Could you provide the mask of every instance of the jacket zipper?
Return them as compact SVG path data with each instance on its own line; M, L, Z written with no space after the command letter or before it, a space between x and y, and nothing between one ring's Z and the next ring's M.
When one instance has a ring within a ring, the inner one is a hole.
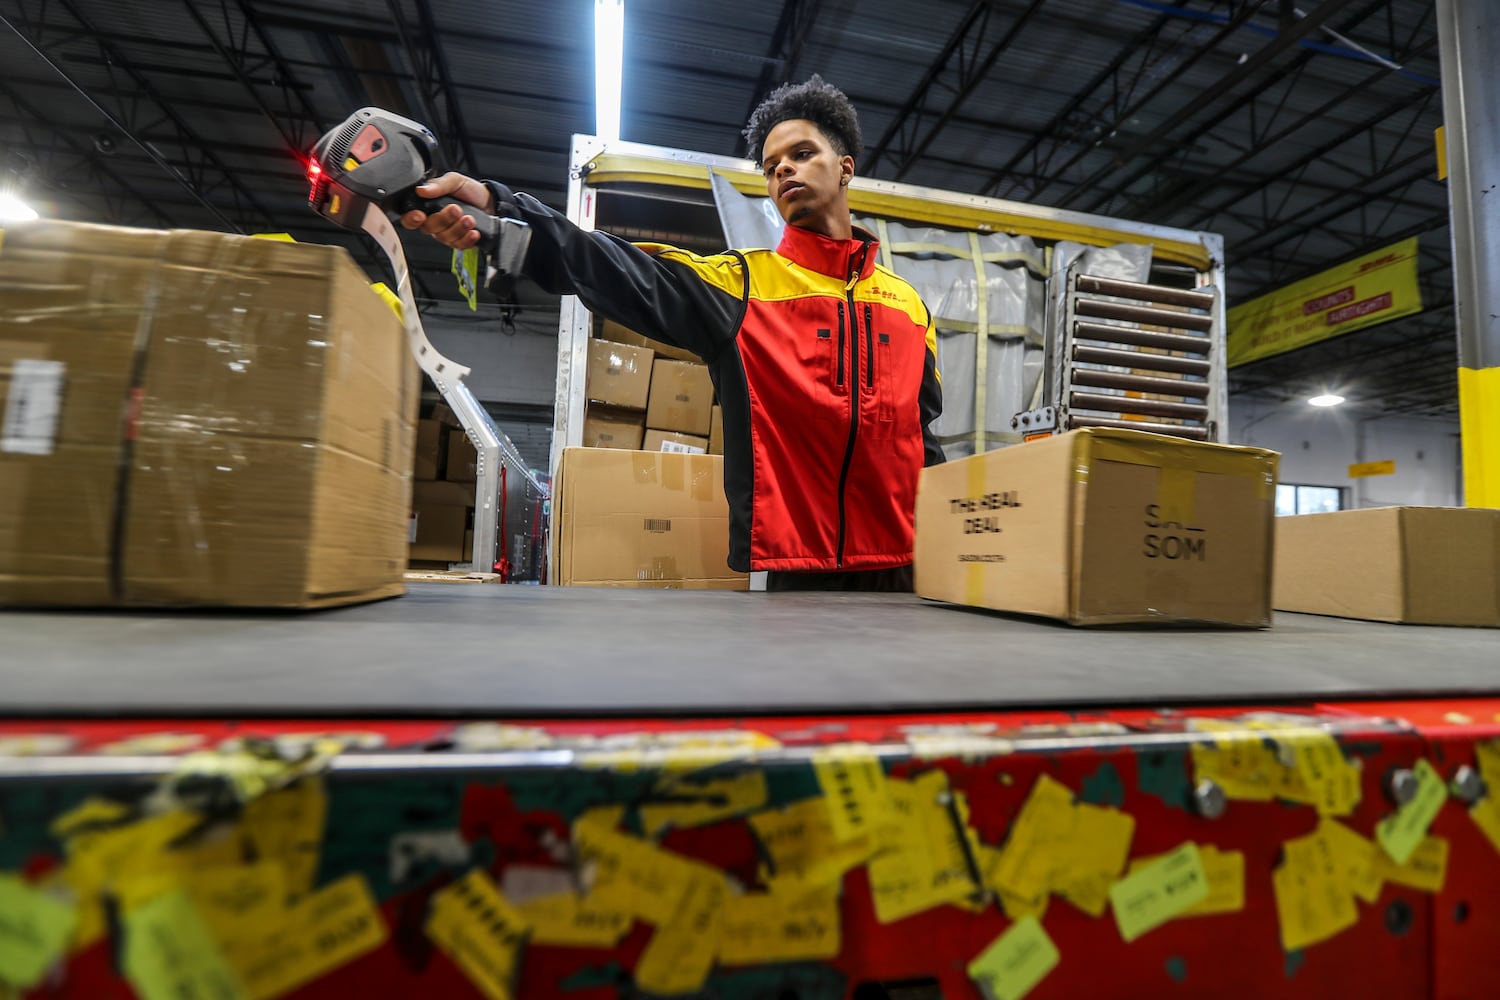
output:
M849 393L850 416L849 421L849 436L840 476L838 494L838 525L836 555L836 569L842 569L847 526L846 509L846 488L858 434L860 393L854 391ZM850 369L857 384L859 367L858 362L858 333L853 289L859 278L868 248L866 243L861 249L858 259L851 262L851 271L845 287L846 297L849 310L850 332L849 343ZM839 304L839 313L843 316L843 303ZM842 344L840 365L842 369Z
M845 383L845 362L846 340L844 302L839 302L838 307L838 333L836 383L836 387L842 388Z
M875 357L873 337L872 308L868 303L864 310L866 353L866 383L868 388L874 389L874 375Z

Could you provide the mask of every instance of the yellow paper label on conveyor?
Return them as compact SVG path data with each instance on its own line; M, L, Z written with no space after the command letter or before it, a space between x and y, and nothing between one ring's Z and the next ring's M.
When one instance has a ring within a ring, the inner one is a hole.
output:
M890 808L886 792L886 779L879 759L865 747L855 744L815 752L812 757L815 774L828 806L830 823L835 840L842 842L875 832L889 818Z
M702 880L723 879L717 870L696 861L670 853L645 840L611 829L606 820L586 815L574 824L572 841L575 859L586 881L592 879L585 902L616 912L624 912L659 926L669 923L679 911L684 897Z
M381 946L388 939L385 921L363 875L348 875L319 889L284 911L265 936L230 950L230 963L237 970L251 1000L272 1000L340 967Z
M1114 884L1108 892L1120 935L1126 942L1130 942L1166 922L1182 914L1208 897L1209 883L1197 845L1189 842Z
M728 893L724 878L717 872L706 868L691 879L680 896L677 909L668 920L658 926L634 970L634 984L645 993L667 996L695 993L702 988L712 970L719 945L724 906Z
M1215 845L1199 844L1199 853L1210 890L1204 899L1179 913L1174 919L1180 919L1226 913L1237 912L1243 909L1245 896L1245 861L1243 851L1220 851ZM1165 855L1132 859L1129 869L1132 873L1163 859Z
M1325 940L1354 925L1358 919L1358 910L1354 899L1351 876L1344 861L1334 855L1334 841L1324 831L1287 841L1283 846L1283 862L1272 874L1282 944L1285 951L1294 951Z
M189 896L181 890L161 895L125 915L123 964L126 977L141 1000L177 1000L184 997L211 997L217 1000L253 1000L207 930Z
M839 886L829 886L799 897L768 893L754 893L730 897L725 904L720 937L718 960L727 966L830 959L836 957L842 948Z
M516 907L531 929L529 941L536 944L571 947L611 948L628 933L634 921L632 914L619 910L612 910L587 902L576 893L562 893L529 900Z
M1442 890L1445 883L1449 857L1449 842L1443 838L1427 836L1420 842L1404 864L1397 865L1382 851L1373 851L1375 876L1384 880L1422 891L1436 893Z
M1400 807L1396 813L1380 821L1376 829L1378 843L1398 865L1405 865L1425 837L1430 826L1448 797L1447 785L1428 761L1419 758L1413 769L1418 788L1411 800Z
M527 928L524 916L504 898L487 874L477 869L434 895L431 913L426 924L426 934L457 965L488 1000L513 1000L516 978Z
M868 836L841 842L834 837L827 804L820 797L802 800L782 809L753 814L748 821L769 860L769 877L789 892L806 891L837 883L845 872L865 862L875 853L877 845L874 837Z
M968 974L989 1000L1023 1000L1059 963L1062 957L1036 917L1029 916L1019 920L972 961L967 968Z
M655 836L669 828L683 829L707 825L755 810L765 805L768 795L765 774L756 770L732 777L695 780L683 776L669 775L658 781L653 790L653 796L667 801L654 801L640 807L639 814L644 832L649 836Z
M992 886L1020 900L1032 900L1050 891L1054 869L1062 862L1057 849L1071 839L1076 820L1071 790L1046 775L1040 775L1010 830L1005 844L988 879Z
M1061 846L1053 866L1053 889L1065 900L1094 917L1101 917L1108 905L1108 890L1126 865L1135 827L1135 818L1116 809L1085 803L1074 805L1074 821L1071 839Z
M9 983L21 988L28 988L37 984L53 964L63 957L78 917L75 907L53 894L36 889L17 877L0 873L0 983Z
M949 789L946 772L929 771L908 782L891 779L886 783L891 815L878 832L879 851L869 864L869 877L877 921L887 924L946 903L974 909L982 891L975 865L979 844L967 823L968 813L966 797Z

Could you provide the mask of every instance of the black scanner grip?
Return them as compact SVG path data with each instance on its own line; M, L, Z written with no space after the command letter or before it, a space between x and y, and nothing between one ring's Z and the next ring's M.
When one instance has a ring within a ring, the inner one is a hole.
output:
M415 210L431 215L436 214L451 205L458 205L463 213L474 221L476 231L481 234L480 246L492 244L498 236L499 228L499 220L482 209L450 196L443 196L436 199L425 199L418 196L413 188L400 197L398 207L400 215Z

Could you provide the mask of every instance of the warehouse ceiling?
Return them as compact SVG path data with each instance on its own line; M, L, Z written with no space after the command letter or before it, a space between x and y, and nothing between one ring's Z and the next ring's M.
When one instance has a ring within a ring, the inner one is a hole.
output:
M1437 30L1432 0L1164 0L743 0L735 4L627 0L622 134L630 140L715 154L744 155L740 130L749 111L774 85L818 72L847 91L860 111L867 144L860 174L1224 235L1231 305L1409 236L1421 246L1422 313L1232 371L1231 388L1241 396L1295 400L1328 386L1373 413L1451 417L1456 411L1456 359L1445 185L1436 179L1433 131L1441 123ZM305 153L320 134L360 106L378 105L428 122L442 138L452 167L503 180L561 208L567 187L570 135L593 132L592 0L317 0L0 0L0 174L47 216L140 225L290 232L300 239L354 243L306 210ZM411 240L421 295L433 300L456 298L445 253ZM555 334L555 304L530 291L519 329Z

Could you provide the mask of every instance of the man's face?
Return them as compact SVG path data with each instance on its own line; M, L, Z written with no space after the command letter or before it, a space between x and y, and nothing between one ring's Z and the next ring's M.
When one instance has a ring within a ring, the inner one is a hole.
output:
M762 161L769 194L786 223L838 238L848 238L849 216L844 186L853 175L854 165L852 157L838 155L831 143L810 120L797 119L780 122L768 134L763 145Z

